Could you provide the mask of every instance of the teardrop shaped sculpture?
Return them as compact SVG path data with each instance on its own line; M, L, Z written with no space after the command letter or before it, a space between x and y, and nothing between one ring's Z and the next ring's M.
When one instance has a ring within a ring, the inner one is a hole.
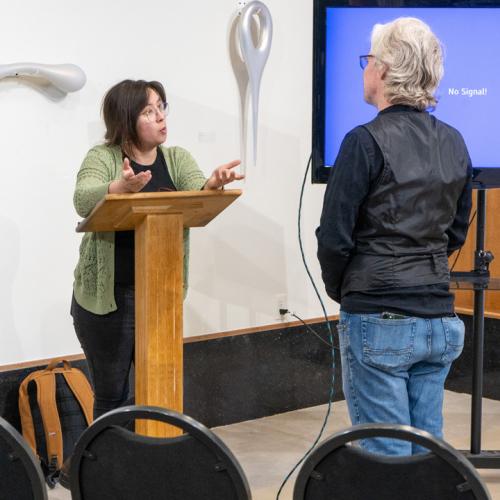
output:
M273 27L271 14L265 4L256 0L247 4L239 17L234 19L231 25L229 42L231 63L237 80L240 93L240 100L242 111L242 152L246 153L246 127L248 100L248 93L250 94L252 106L253 156L253 163L256 164L257 152L258 122L258 114L260 87L263 71L269 55L272 41Z

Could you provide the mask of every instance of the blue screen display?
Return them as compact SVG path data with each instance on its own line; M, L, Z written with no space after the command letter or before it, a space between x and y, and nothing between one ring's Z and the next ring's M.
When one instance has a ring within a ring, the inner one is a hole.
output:
M369 54L371 30L376 23L385 23L400 17L417 17L427 23L443 44L445 74L436 93L438 104L433 112L436 117L458 129L465 138L474 167L500 167L500 8L352 8L332 7L327 9L326 24L325 95L325 140L324 159L326 167L333 165L343 138L348 131L373 119L377 113L377 109L363 100L363 75L359 63L359 55Z

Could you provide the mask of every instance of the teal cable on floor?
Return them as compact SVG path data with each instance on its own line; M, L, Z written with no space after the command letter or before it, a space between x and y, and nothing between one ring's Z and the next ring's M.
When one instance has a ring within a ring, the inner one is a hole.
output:
M332 358L332 374L330 392L327 411L320 431L314 442L304 455L294 466L284 479L277 493L276 500L279 500L281 492L289 479L295 471L315 448L322 436L330 415L334 396L335 370L335 355L332 329L328 317L323 301L315 283L306 261L302 242L301 229L301 217L303 197L306 182L308 173L312 159L312 153L308 161L300 193L298 215L298 233L299 245L303 262L308 276L311 282L322 308L329 334Z

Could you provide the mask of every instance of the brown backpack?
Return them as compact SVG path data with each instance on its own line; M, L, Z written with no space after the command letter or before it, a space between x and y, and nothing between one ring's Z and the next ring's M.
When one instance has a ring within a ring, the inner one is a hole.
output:
M90 384L82 371L72 367L68 361L63 359L53 359L45 369L32 372L22 382L19 389L19 409L23 436L41 461L47 480L52 479L62 466L67 450L72 449L77 439L74 427L72 430L71 443L64 441L66 431L62 425L58 407L61 402L61 393L65 398L65 406L71 407L73 412L82 412L84 416L79 419L81 427L81 432L92 423L93 405L93 394ZM63 367L58 367L58 363L62 363Z

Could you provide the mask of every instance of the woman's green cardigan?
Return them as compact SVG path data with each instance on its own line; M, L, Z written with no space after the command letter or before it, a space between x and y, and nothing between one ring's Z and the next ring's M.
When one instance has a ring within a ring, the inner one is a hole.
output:
M85 233L80 246L79 260L74 273L74 295L77 303L85 309L95 314L106 314L117 309L114 295L115 233L110 232ZM121 178L123 162L121 147L101 145L93 148L88 152L78 172L74 198L74 205L77 212L82 218L88 216L97 203L107 194L110 182ZM169 173L178 191L201 190L207 180L189 152L179 147L162 147L161 150L164 155ZM189 247L189 229L184 229L184 294L187 290Z

